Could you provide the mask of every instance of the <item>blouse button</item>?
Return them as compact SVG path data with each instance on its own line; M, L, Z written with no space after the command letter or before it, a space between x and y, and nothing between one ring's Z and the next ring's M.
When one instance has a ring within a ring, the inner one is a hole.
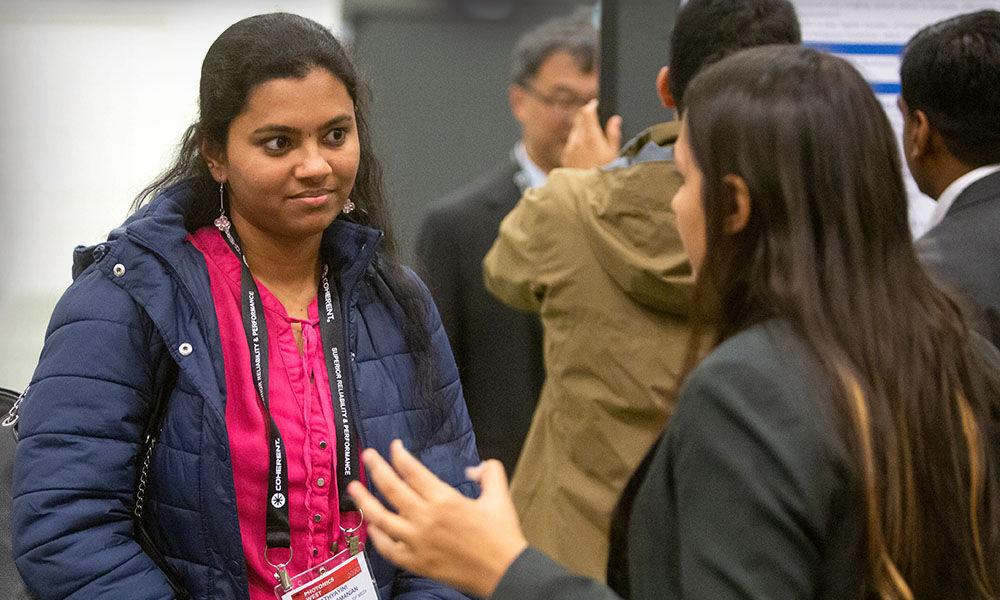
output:
M191 354L193 350L192 345L189 343L185 342L179 345L178 352L183 356L187 356Z
M315 548L313 548L312 551L312 555L313 557L317 557L319 554L319 550Z
M121 277L125 274L126 270L125 266L119 262L118 264L114 265L113 270L113 274L117 277Z
M315 514L313 517L314 522L318 522L317 523L321 521L322 517L320 514Z
M319 487L323 487L325 484L325 480L324 478L320 478L317 480L317 484Z
M323 441L322 440L319 444L319 448L322 449L326 449L327 447L327 442Z

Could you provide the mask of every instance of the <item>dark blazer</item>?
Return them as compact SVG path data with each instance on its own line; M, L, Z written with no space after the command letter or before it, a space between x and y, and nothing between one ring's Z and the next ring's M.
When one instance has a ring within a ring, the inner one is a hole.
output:
M612 524L608 585L570 573L536 549L527 548L506 571L490 600L609 600L617 598L671 600L702 598L716 600L845 600L862 598L865 519L862 476L842 438L839 413L817 358L784 321L770 320L751 327L724 341L691 372L682 389L676 411L664 433L633 476L622 497L618 519ZM986 369L1000 369L1000 352L973 334L971 344ZM978 598L972 590L941 590L940 598ZM1000 453L1000 432L994 427L991 442L994 453Z
M530 424L544 378L541 325L537 316L507 307L487 292L483 284L482 261L496 237L500 222L520 199L526 178L513 156L497 169L447 197L432 203L420 231L417 242L418 269L430 289L451 342L481 457L501 459L510 475L514 468Z
M521 599L540 600L627 598L742 600L845 599L858 597L864 514L855 491L860 477L837 431L835 407L819 365L805 345L782 321L769 321L752 327L723 342L687 377L675 413L660 440L637 471L624 494L634 493L625 536L619 537L613 529L609 565L618 565L617 572L609 572L609 583L616 591L587 579L570 575L533 549L526 550L507 571L494 594L493 600Z
M940 223L915 242L919 257L928 270L941 284L955 293L967 309L972 327L986 337L996 346L1000 347L1000 171L974 182L959 195Z

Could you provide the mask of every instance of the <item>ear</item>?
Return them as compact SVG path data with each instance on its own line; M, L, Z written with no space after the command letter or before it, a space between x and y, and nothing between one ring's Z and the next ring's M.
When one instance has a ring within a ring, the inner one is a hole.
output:
M224 183L228 179L225 152L216 145L203 137L199 144L199 150L209 169L214 179L220 183Z
M725 220L725 233L731 235L741 232L746 226L749 221L751 208L751 200L748 188L743 178L733 174L723 176L723 182L730 190L731 205Z
M661 102L666 109L675 108L675 104L673 96L670 90L668 77L669 67L665 66L660 69L660 70L657 76L656 83L657 91Z
M932 135L933 131L926 113L919 109L911 111L901 97L899 103L904 122L904 134L908 139L904 140L903 148L908 150L909 154L908 159L913 160L925 158L931 152Z
M526 92L520 85L513 84L509 86L509 102L513 116L520 123L524 123L524 117L523 115Z

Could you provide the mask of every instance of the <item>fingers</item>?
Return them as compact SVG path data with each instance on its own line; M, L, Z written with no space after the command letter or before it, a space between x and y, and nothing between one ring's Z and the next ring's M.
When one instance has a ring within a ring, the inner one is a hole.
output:
M413 531L411 524L403 518L391 512L358 481L349 483L348 491L357 506L362 512L367 523L371 526L376 526L395 539L402 540L412 539Z
M621 147L622 129L622 117L618 115L614 115L608 118L606 126L606 135L609 145L616 151Z
M598 115L598 103L595 98L579 109L574 117L573 125L561 154L561 166L567 167L584 168L598 167L608 163L616 157L621 143L621 117L615 116L610 118L605 128L601 127Z
M483 468L483 463L473 466L467 467L465 470L465 475L468 480L474 482L479 483L481 480Z
M367 535L367 539L373 543L381 554L390 561L400 566L405 569L412 569L412 557L406 542L398 541L380 528L377 524L371 523L366 530Z
M589 102L574 113L573 118L573 123L571 129L571 136L575 130L577 134L587 126L587 110L590 106Z
M479 481L483 487L484 491L489 490L492 492L506 492L508 487L508 482L503 464L499 461L491 458L480 465L481 471L481 475Z
M574 119L578 130L587 132L587 137L592 138L597 134L601 133L601 128L597 113L598 103L597 99L592 99L578 111Z
M362 458L368 474L375 486L380 490L387 500L401 512L406 513L418 509L422 502L420 496L412 490L410 486L398 476L395 470L374 449L367 449L362 452Z
M411 454L406 450L401 441L397 439L390 444L390 454L393 465L406 484L421 497L425 499L434 499L450 493L457 493L451 487L440 480Z

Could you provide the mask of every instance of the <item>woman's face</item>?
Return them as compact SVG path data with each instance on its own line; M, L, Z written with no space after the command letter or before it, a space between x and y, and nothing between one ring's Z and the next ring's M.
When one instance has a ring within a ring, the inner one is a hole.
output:
M298 241L305 237L321 234L343 208L353 187L360 160L360 148L353 102L342 81L323 68L315 68L303 78L281 78L269 80L252 89L244 111L230 123L225 153L209 160L215 179L227 182L231 217L238 230L253 229L276 240Z
M704 258L706 242L706 231L704 207L702 199L703 174L694 160L689 143L689 133L686 119L681 124L680 133L674 147L675 164L683 179L683 183L674 195L671 205L676 215L678 228L683 246L695 274L699 271Z

